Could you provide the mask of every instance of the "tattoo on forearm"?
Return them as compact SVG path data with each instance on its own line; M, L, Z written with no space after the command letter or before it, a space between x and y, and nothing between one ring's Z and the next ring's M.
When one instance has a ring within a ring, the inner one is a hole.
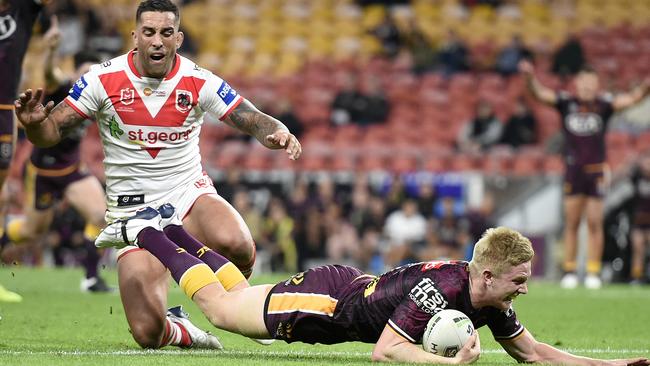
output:
M63 137L67 136L70 132L76 128L82 123L84 119L73 109L65 102L61 102L50 112L50 117L55 123L61 136Z
M231 112L227 119L232 126L244 132L254 136L262 142L266 136L275 132L279 129L286 129L286 126L276 119L261 112L245 99L240 105Z

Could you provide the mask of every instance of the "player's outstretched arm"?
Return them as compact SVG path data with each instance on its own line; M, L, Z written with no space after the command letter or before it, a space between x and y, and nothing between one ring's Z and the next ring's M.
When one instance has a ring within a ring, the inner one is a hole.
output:
M480 357L480 342L478 334L476 331L468 340L462 349L452 358L444 357L431 353L427 352L420 346L412 343L396 333L387 324L374 348L371 356L373 361L390 362L432 363L439 364L467 364L475 362Z
M47 147L52 146L59 142L66 133L80 125L85 120L82 116L64 102L62 102L55 106L51 101L44 106L40 101L44 91L40 88L34 93L30 88L20 95L19 99L14 102L15 112L19 121L24 129L29 140L35 145L39 147Z
M537 79L534 74L534 66L530 61L526 60L522 60L518 66L520 72L524 75L526 82L528 88L535 98L540 101L546 104L553 105L557 102L557 97L555 92L551 89L546 87L540 83Z
M286 126L280 121L260 111L248 100L244 99L242 103L230 113L224 121L231 126L238 129L243 132L253 136L265 146L271 149L283 149L289 154L289 158L293 160L298 159L301 154L302 150L300 143L296 137L290 133Z
M43 39L46 46L45 53L44 74L46 85L46 90L49 92L53 91L63 84L64 80L61 69L55 63L56 52L60 45L61 35L58 23L58 17L55 15L51 15L51 25L47 32L43 35Z
M521 335L511 340L504 340L499 342L507 353L519 362L564 365L625 366L645 366L650 365L647 358L640 358L613 360L603 360L573 355L555 348L547 344L536 341L532 335L525 329Z
M650 80L645 80L642 84L628 92L617 95L612 102L612 105L615 110L619 110L627 108L639 102L649 94L650 94Z

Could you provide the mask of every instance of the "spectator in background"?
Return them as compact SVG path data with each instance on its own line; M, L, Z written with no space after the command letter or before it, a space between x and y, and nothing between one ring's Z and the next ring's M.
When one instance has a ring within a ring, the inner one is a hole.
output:
M562 77L571 76L577 74L585 65L585 58L582 46L575 34L569 34L562 46L559 47L553 57L552 72Z
M434 250L430 252L426 252L427 255L434 255L431 258L463 259L465 246L469 241L468 233L469 225L468 219L457 213L455 199L451 197L445 197L441 199L441 211L437 217L431 220L429 240L428 247Z
M255 206L251 205L249 193L245 188L240 186L236 188L232 200L233 206L240 214L249 228L254 242L260 242L261 238L261 232L264 219L260 211Z
M438 199L434 185L430 182L423 182L418 185L418 196L417 194L418 209L421 215L428 219L433 215L434 207Z
M417 202L411 199L407 199L403 203L400 209L393 212L386 219L384 231L388 241L388 247L384 257L384 262L386 266L394 267L400 265L413 258L414 252L423 244L426 237L427 229L427 224L426 220L418 211Z
M503 128L501 121L496 116L490 103L485 100L480 100L477 105L475 118L464 125L459 134L457 144L460 151L468 153L478 153L499 142Z
M442 43L438 49L438 56L440 71L446 76L450 76L456 73L469 70L469 55L467 47L454 30L450 29L446 32L446 36Z
M536 125L536 121L534 116L523 99L524 98L518 98L515 105L514 111L508 120L503 130L500 143L512 146L512 147L517 148L522 145L530 144L534 144L537 140Z
M342 210L341 206L335 203L330 203L325 211L324 217L327 233L326 245L328 258L328 261L335 263L351 262L357 265L357 260L359 256L360 247L357 232L352 224L346 220L342 214Z
M274 117L284 122L287 127L296 137L301 138L304 128L303 124L294 113L293 105L289 99L285 97L279 99L275 105L275 109L272 111Z
M518 73L518 65L521 60L526 59L532 59L532 53L523 43L520 35L516 34L512 37L510 44L502 49L497 56L495 68L498 73L506 77L516 73Z
M366 81L365 86L365 90L358 102L358 107L360 111L360 115L356 123L362 126L366 126L374 124L380 124L385 122L388 116L390 109L390 104L383 90L380 79L374 76L370 76Z
M490 192L485 192L479 207L470 209L467 213L466 217L468 221L468 231L467 229L468 239L465 251L465 260L471 260L475 243L479 240L485 231L490 228L497 226L494 215L496 202L494 195Z
M91 30L91 31L86 42L86 49L98 54L103 59L109 59L121 53L124 47L124 40L117 27L117 14L109 7L102 12L102 16L98 19L99 23L98 26Z
M326 258L326 250L325 246L326 238L326 233L322 214L317 204L313 201L309 200L308 186L305 182L299 181L290 193L288 208L291 216L294 220L294 227L293 236L297 246L297 255L298 269L303 270L309 267L308 262L314 259L320 260Z
M354 123L363 126L379 123L383 123L387 118L390 108L389 102L383 91L379 78L373 77L368 78L365 84L365 92L361 92L358 80L351 72L344 75L343 88L336 96L332 105L331 121L336 125L345 125L350 123Z
M631 268L630 276L632 284L641 284L644 280L644 271L646 263L647 249L650 242L650 151L644 151L632 173L631 180L634 187L634 197L633 201L635 206L633 215L631 235L632 245Z
M277 198L273 198L269 203L268 210L268 214L263 225L262 234L258 249L270 252L271 258L271 267L272 271L276 271L293 272L297 271L297 256L296 245L292 233L294 226L294 222L292 218L287 215L287 211L284 202Z
M340 75L343 80L341 82L341 90L337 93L331 106L331 122L336 126L349 124L356 121L359 117L358 101L362 96L362 95L359 89L357 76L351 72L347 72Z
M380 42L382 46L382 54L390 58L394 58L398 53L401 47L401 40L399 30L389 10L387 10L383 20L371 32Z
M413 67L412 71L417 75L435 71L437 64L437 55L435 50L432 46L430 39L419 29L416 22L413 21L409 23L409 28L402 33L405 48L406 48L412 57Z

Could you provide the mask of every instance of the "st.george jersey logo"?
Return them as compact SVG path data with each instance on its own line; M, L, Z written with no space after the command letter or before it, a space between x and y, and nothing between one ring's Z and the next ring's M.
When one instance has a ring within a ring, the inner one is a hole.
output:
M120 96L120 102L125 105L129 105L133 103L135 98L135 93L134 89L128 88L123 88L125 89L121 89Z
M193 99L192 93L189 91L180 89L176 89L176 99L175 106L178 111L182 113L188 113L192 107Z

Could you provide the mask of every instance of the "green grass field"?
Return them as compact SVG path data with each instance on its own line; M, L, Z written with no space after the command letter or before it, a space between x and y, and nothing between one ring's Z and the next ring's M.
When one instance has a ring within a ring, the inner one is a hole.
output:
M157 365L265 365L355 365L370 364L371 345L351 343L332 346L276 343L267 347L259 345L243 337L215 330L227 349L223 352L181 350L171 347L156 351L143 351L131 339L118 294L84 294L79 291L80 270L67 269L63 270L13 267L0 267L0 283L23 294L24 302L17 304L0 303L0 365ZM581 355L603 358L619 358L637 356L650 356L650 288L632 288L625 286L610 286L596 293L584 290L565 291L552 284L532 283L529 294L518 298L515 305L519 318L537 339ZM476 365L500 365L516 363L493 340L487 327L480 331L483 354ZM212 328L194 305L188 301L176 286L172 285L169 304L183 304L196 324L206 329ZM284 277L259 276L253 283L276 282ZM115 272L104 272L110 283L116 284Z

